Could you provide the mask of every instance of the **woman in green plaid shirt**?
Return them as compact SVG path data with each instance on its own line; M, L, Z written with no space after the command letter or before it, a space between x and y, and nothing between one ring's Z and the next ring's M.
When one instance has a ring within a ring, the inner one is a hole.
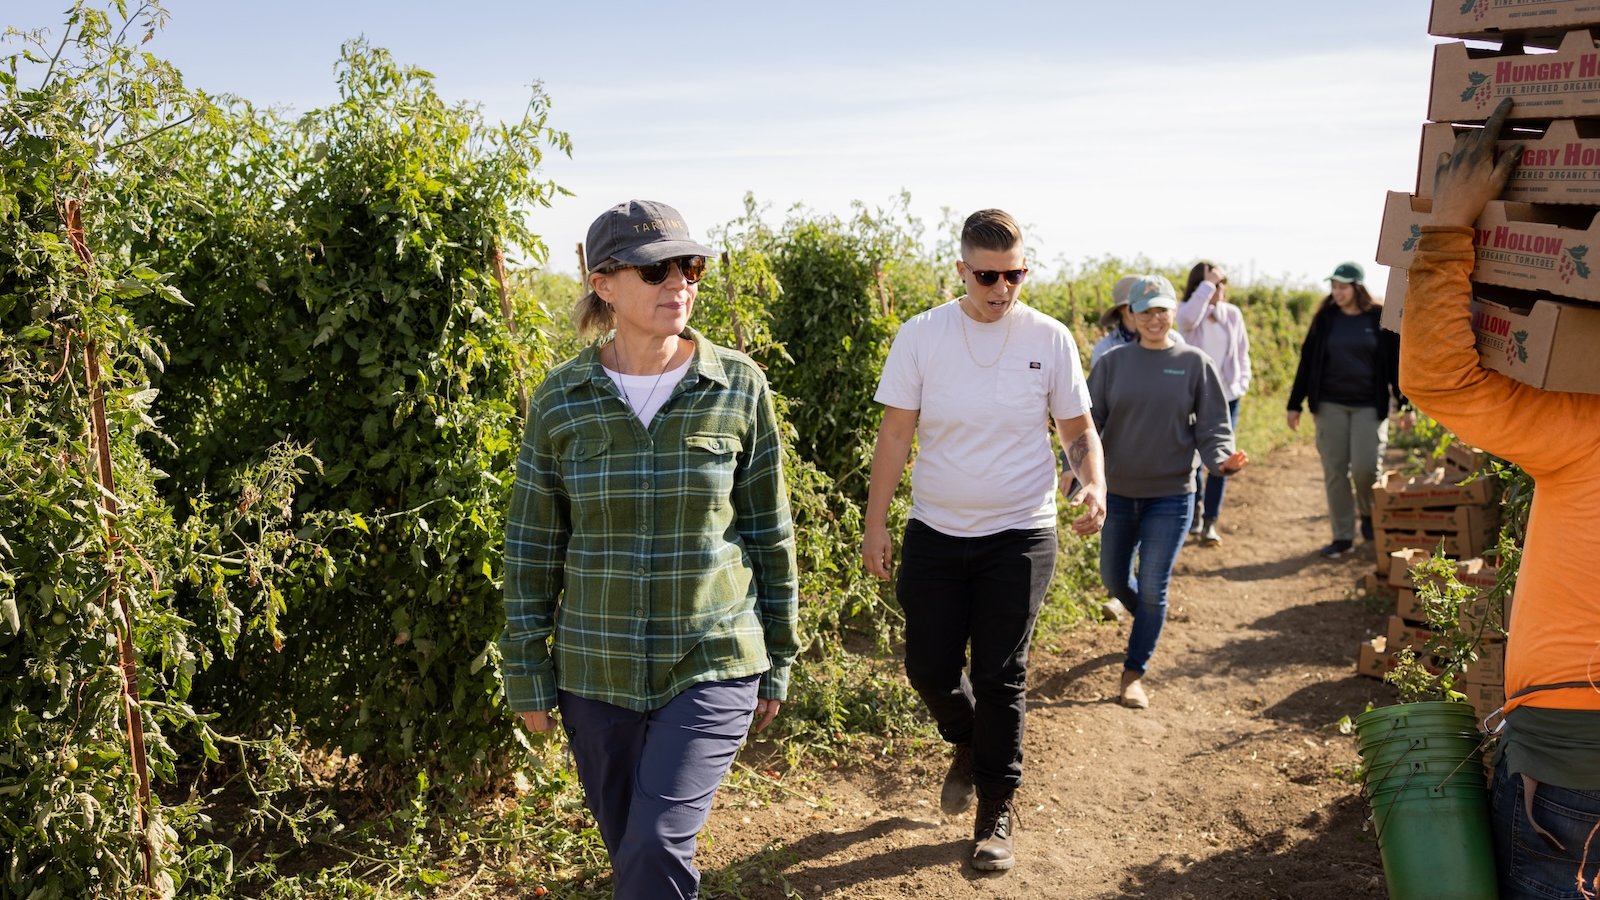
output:
M535 733L552 728L551 709L560 708L586 798L613 862L616 898L696 897L695 838L753 720L762 729L779 713L798 646L796 558L775 413L765 376L747 356L711 343L688 325L709 249L693 241L678 212L665 204L631 200L600 215L587 234L591 289L574 311L581 332L606 336L550 372L534 395L517 467L506 540L506 630L501 640L507 703Z

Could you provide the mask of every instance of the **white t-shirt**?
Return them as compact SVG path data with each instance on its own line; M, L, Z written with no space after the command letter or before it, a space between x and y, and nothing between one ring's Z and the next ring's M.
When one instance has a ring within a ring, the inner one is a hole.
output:
M919 448L912 472L912 517L944 534L962 537L985 536L1009 529L1054 528L1057 472L1047 429L1050 418L1069 419L1089 412L1090 402L1073 336L1061 322L1019 303L1000 321L982 324L965 315L958 300L935 307L905 322L895 337L874 399L887 406L918 411Z
M663 372L660 376L646 375L630 375L602 366L606 374L611 378L644 425L648 427L653 417L670 397L674 388L687 372L693 353L682 365Z

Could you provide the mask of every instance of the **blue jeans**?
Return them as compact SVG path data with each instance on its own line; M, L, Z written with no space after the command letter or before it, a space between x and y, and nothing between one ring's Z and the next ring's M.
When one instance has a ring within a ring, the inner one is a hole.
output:
M1194 494L1187 493L1155 498L1131 498L1108 493L1106 518L1101 535L1100 575L1107 592L1132 613L1133 621L1124 668L1142 674L1146 671L1166 620L1168 588L1175 562L1191 522ZM1135 554L1138 558L1138 572L1134 571Z
M1506 761L1502 758L1495 771L1492 787L1492 821L1501 900L1576 900L1584 896L1576 887L1585 846L1600 819L1600 791L1568 789L1541 783L1535 793L1533 807L1534 821L1566 847L1561 851L1535 832L1524 809L1524 789L1521 775L1509 775ZM1600 849L1592 845L1582 875L1591 893L1600 874Z
M1208 521L1218 520L1226 488L1227 476L1204 472L1204 466L1197 466L1195 472L1195 484L1197 491L1201 490L1203 481L1203 518ZM1228 406L1231 424L1236 436L1239 416L1239 399L1228 401Z
M643 713L561 691L557 701L587 803L611 858L615 900L658 900L697 897L699 874L693 863L697 834L708 819L716 789L727 774L752 722L760 676L692 685L660 708Z

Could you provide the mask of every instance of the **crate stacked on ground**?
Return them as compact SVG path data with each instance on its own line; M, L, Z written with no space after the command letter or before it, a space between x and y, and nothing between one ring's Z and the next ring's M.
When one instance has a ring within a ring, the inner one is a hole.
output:
M1416 194L1390 193L1386 204L1376 261L1391 268L1384 313L1384 327L1400 331L1406 282L1422 226L1429 222L1434 174L1440 153L1448 152L1457 131L1483 122L1504 96L1514 98L1510 120L1515 129L1502 135L1501 151L1523 143L1522 159L1501 200L1490 202L1476 224L1473 321L1482 364L1527 384L1552 390L1600 393L1600 367L1593 363L1600 346L1600 252L1600 189L1600 45L1589 29L1600 24L1600 2L1593 0L1434 0L1430 33L1462 40L1436 46L1428 117L1433 121L1423 127Z
M1509 617L1510 609L1493 610L1487 598L1497 583L1498 571L1490 561L1476 557L1455 562L1455 579L1478 592L1478 598L1461 612L1462 624L1468 633L1479 635L1473 648L1477 658L1452 687L1464 694L1482 718L1504 703L1505 640L1502 616ZM1436 674L1444 669L1445 661L1432 653L1436 646L1429 617L1411 569L1430 555L1414 548L1395 552L1387 584L1397 596L1385 633L1361 644L1357 662L1358 674L1379 678L1398 664L1398 652L1411 648L1424 668Z
M1454 441L1446 446L1441 465L1419 476L1387 471L1373 488L1379 582L1396 593L1386 632L1362 644L1358 652L1357 673L1379 678L1397 665L1399 650L1412 649L1421 665L1436 674L1444 669L1446 661L1432 654L1435 647L1428 614L1413 582L1412 568L1438 551L1456 561L1456 579L1479 592L1479 599L1464 614L1469 630L1482 636L1472 648L1479 658L1456 686L1485 715L1503 701L1503 629L1500 620L1488 621L1486 594L1496 585L1497 570L1481 556L1495 545L1499 526L1499 508L1494 502L1492 477L1483 471L1489 460L1483 452Z
M1396 552L1416 548L1430 553L1440 548L1448 558L1461 559L1479 556L1494 545L1499 525L1498 507L1493 503L1492 478L1481 475L1482 456L1468 450L1466 456L1459 452L1454 456L1447 455L1442 465L1422 474L1410 475L1396 470L1383 473L1373 488L1374 540L1379 577L1389 577Z

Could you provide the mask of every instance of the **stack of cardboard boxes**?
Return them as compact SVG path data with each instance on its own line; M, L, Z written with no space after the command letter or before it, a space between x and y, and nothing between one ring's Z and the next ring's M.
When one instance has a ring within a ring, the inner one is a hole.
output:
M1484 717L1504 701L1504 625L1482 597L1495 586L1499 572L1481 556L1494 547L1499 528L1498 507L1492 503L1491 477L1481 473L1487 459L1482 452L1454 442L1446 450L1442 466L1426 474L1411 477L1399 472L1386 473L1374 487L1374 515L1379 583L1394 591L1396 600L1385 633L1361 644L1356 667L1360 674L1380 678L1397 664L1398 651L1412 648L1425 668L1438 673L1445 662L1429 654L1431 635L1428 616L1413 581L1412 568L1438 550L1456 561L1455 575L1462 584L1480 591L1479 600L1462 613L1463 624L1480 637L1473 649L1478 659L1455 685Z
M1429 221L1431 191L1438 157L1449 150L1458 131L1484 120L1504 96L1514 98L1511 120L1517 131L1502 134L1501 150L1523 143L1522 159L1501 200L1489 203L1476 225L1473 320L1482 364L1520 381L1551 390L1600 393L1600 370L1592 355L1600 349L1600 251L1600 197L1600 44L1589 29L1600 24L1600 0L1433 0L1430 33L1464 40L1436 46L1428 123L1423 129L1416 194L1391 193L1386 204L1376 261L1392 268L1385 300L1384 327L1400 331L1407 278L1422 225Z

